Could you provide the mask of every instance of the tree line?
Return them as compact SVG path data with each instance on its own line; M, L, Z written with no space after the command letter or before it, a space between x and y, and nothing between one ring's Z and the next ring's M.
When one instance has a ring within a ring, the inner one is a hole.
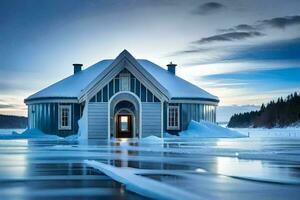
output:
M27 126L27 117L18 116L6 115L0 115L0 128L5 128L3 129L10 128L26 128Z
M259 127L273 128L276 127L283 127L288 126L300 121L300 93L295 92L295 93L288 95L284 100L282 97L278 98L276 102L273 100L266 105L262 104L260 110L243 113L235 114L231 117L227 127L237 128L254 127L254 128Z

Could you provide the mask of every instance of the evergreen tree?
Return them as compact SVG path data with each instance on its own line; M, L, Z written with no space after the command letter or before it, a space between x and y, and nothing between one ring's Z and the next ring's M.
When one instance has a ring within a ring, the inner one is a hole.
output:
M253 111L244 113L234 114L231 118L228 124L228 127L268 127L266 128L281 127L288 126L296 122L300 121L300 95L296 92L289 95L284 100L282 97L278 98L276 102L273 100L266 104L262 104L259 111Z

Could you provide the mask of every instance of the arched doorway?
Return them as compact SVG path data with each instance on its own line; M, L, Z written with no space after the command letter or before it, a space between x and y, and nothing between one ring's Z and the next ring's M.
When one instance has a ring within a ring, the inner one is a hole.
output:
M115 134L116 138L133 138L135 134L135 128L134 124L135 118L135 109L134 105L130 102L125 100L126 101L121 101L115 106L114 113L115 129Z
M141 104L140 100L134 93L127 91L122 91L117 93L110 99L108 108L109 110L108 115L109 119L108 122L109 138L139 138L141 131L141 124L140 120L141 112Z

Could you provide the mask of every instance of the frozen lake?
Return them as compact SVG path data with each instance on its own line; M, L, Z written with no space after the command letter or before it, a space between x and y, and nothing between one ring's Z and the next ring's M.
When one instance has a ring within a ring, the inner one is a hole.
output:
M123 199L146 199L149 193L158 197L180 198L176 195L168 194L174 188L179 195L187 194L189 198L206 199L299 199L300 185L300 137L295 137L298 133L296 129L294 137L292 133L281 136L278 134L271 138L269 133L261 137L254 134L255 137L234 139L167 139L161 142L124 140L108 142L104 141L90 141L84 144L62 140L28 140L24 139L16 140L0 140L0 199ZM102 163L101 169L88 164L89 160ZM140 190L145 185L146 189ZM3 130L0 134L5 134Z

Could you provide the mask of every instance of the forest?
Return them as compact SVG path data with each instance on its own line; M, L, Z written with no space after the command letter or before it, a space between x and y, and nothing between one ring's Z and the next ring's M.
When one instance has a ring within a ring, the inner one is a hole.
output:
M295 92L295 93L288 95L285 99L281 97L277 99L277 101L273 100L266 104L262 104L258 111L254 111L243 113L235 114L231 117L227 127L238 128L254 127L252 128L261 127L269 128L290 126L300 122L300 93Z
M0 128L4 129L13 128L26 128L27 126L27 118L25 117L20 116L4 115L0 115Z

